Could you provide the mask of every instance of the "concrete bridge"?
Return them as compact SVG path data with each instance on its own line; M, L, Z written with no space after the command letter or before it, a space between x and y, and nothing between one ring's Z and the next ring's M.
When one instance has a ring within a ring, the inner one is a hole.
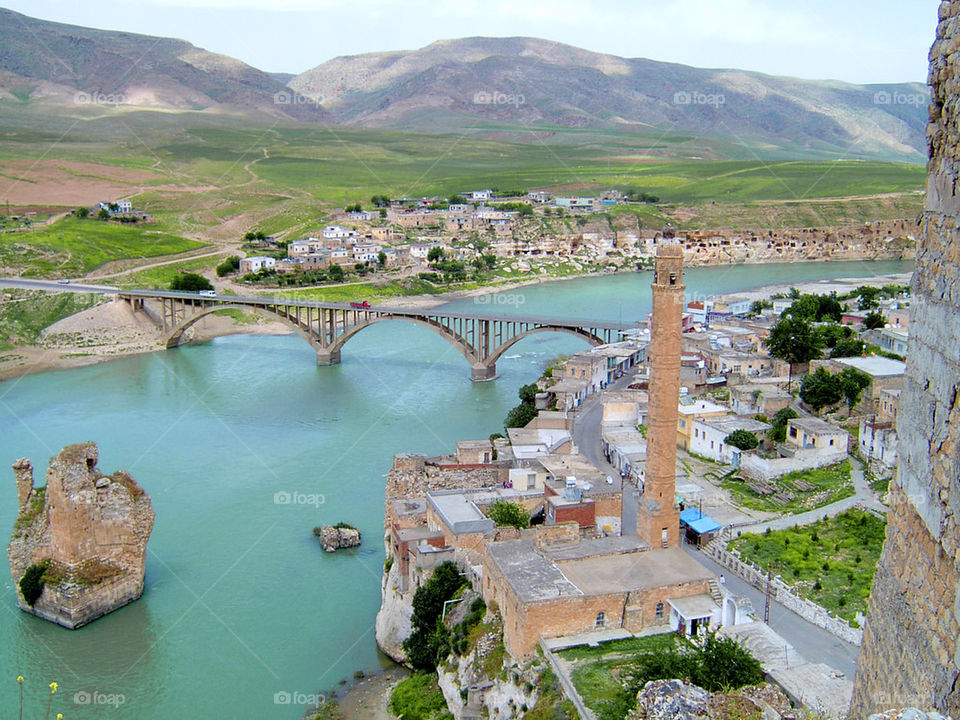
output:
M635 326L618 323L551 319L520 316L502 316L431 310L380 307L358 308L348 304L311 302L273 298L247 298L232 296L209 297L187 292L143 290L118 290L116 295L131 305L134 311L143 310L146 300L158 302L161 308L160 323L168 348L179 346L187 329L204 317L219 310L234 308L247 312L256 312L283 323L305 339L316 350L318 365L332 365L340 362L341 350L345 343L364 329L378 322L401 320L427 327L454 345L471 365L471 379L475 381L493 380L497 375L496 362L514 344L535 333L558 332L576 336L595 346L618 341L621 333Z

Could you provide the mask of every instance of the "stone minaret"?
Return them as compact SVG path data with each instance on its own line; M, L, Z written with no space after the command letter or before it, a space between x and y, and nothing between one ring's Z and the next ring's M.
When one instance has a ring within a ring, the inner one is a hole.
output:
M679 510L675 500L678 408L681 366L682 319L685 287L683 283L683 250L677 244L660 244L655 261L655 278L652 284L653 300L650 352L649 413L645 481L638 511L637 532L653 548L672 547L678 543L679 525Z
M960 40L960 0L940 3L938 35L930 53L930 79L932 98L927 136L929 147L927 196L912 288L913 301L906 374L898 412L899 470L891 485L886 540L874 579L856 677L850 719L861 720L873 712L913 706L960 718L960 463L960 205L960 55L955 51Z

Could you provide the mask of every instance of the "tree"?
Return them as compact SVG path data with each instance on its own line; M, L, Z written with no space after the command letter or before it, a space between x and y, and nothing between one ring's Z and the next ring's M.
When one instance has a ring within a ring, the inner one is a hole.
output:
M798 413L792 408L786 407L777 412L774 416L771 422L772 427L768 432L768 437L775 442L783 442L786 438L786 429L789 420L798 417Z
M382 250L378 252L377 259L378 264L382 269L386 264L387 258L387 254Z
M814 372L807 375L802 382L800 393L801 398L818 413L825 407L839 402L842 396L839 380L825 369L821 367Z
M90 213L90 209L87 207L78 207L74 212L75 217L82 219L87 218Z
M759 441L755 434L749 431L743 429L739 429L728 435L723 442L744 451L755 449L759 446Z
M883 328L886 323L885 317L879 312L874 311L868 314L863 321L866 328L871 329Z
M814 330L810 323L798 318L788 317L782 319L771 328L766 344L771 355L790 363L788 387L792 385L793 364L804 363L821 356L823 347L823 340Z
M465 204L467 203L464 197L458 194L454 194L448 198L448 202L450 205Z
M872 381L871 377L866 373L852 367L846 367L836 377L838 381L840 392L847 404L848 408L851 412L858 403L864 390L869 387Z
M213 290L214 287L210 281L201 275L194 273L185 273L177 275L171 283L169 287L173 290L189 292L197 292L207 290Z
M865 342L856 338L849 338L837 342L830 354L831 358L855 357L863 355L865 347Z
M505 428L517 428L524 427L538 415L536 408L532 405L521 403L509 412L504 421Z
M216 267L216 273L218 277L223 277L237 271L239 269L240 259L238 256L230 256Z
M535 402L536 395L540 392L539 388L536 383L531 383L522 386L519 388L518 393L520 399L523 403L533 405Z
M390 200L387 196L380 194L382 195L375 195L371 197L371 204L376 207L381 208L385 208L390 205Z
M334 264L329 267L327 271L327 275L329 279L333 282L342 282L344 278L345 274L343 268L339 265Z
M434 246L429 249L427 256L428 262L434 263L443 261L445 254L443 248L439 246Z
M865 286L861 286L856 289L855 293L859 299L858 305L860 310L868 310L879 307L878 297L882 292L880 288Z
M431 671L437 666L439 649L446 647L446 633L442 632L441 620L444 603L452 598L464 582L454 562L446 561L438 566L428 580L416 590L412 603L413 614L411 618L412 634L401 643L408 660L415 669Z
M853 335L853 331L850 327L831 322L826 324L816 326L815 330L827 348L834 348L838 342L849 338Z
M530 515L520 504L513 502L499 500L487 511L487 516L499 526L510 526L521 530L529 527Z
M110 216L110 212L105 208L101 208L97 214L97 219L104 220L109 220Z
M760 683L764 678L764 671L760 662L732 638L717 639L716 634L710 634L706 639L700 653L700 665L696 677L692 679L695 684L711 692L718 692L730 688L739 688Z

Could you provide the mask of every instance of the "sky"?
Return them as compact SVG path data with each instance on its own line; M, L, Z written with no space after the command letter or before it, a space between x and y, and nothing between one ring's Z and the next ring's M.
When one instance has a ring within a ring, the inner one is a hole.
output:
M775 0L469 0L139 0L0 0L7 8L42 19L87 26L180 38L211 51L226 54L269 72L300 73L334 57L376 51L417 49L440 39L474 36L535 36L624 57L641 57L702 67L738 68L780 75L864 83L926 81L927 55L935 34L939 0L805 0L800 4Z

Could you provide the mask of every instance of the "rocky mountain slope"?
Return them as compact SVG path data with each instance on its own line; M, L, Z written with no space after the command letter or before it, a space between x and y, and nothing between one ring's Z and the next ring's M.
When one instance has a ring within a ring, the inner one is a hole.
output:
M876 154L917 158L922 153L929 92L919 83L866 87L835 81L811 81L736 70L709 70L643 59L626 59L535 38L472 38L439 41L416 51L376 53L335 58L291 79L290 87L322 104L340 122L359 125L424 129L440 125L465 126L496 122L534 126L648 128L706 136L717 135L800 150L837 150L854 155Z
M93 29L39 20L0 7L0 100L25 103L32 101L64 106L99 105L139 109L253 113L309 120L329 120L327 113L315 104L296 97L283 81L233 58L209 52L181 40Z

